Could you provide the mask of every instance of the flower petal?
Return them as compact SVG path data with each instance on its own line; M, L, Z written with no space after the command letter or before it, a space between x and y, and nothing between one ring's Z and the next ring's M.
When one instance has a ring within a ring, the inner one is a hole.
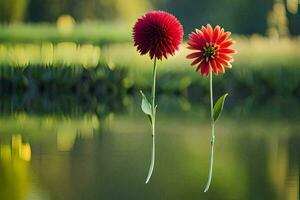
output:
M190 41L186 44L190 45L186 48L194 50L200 50L199 44L198 46L195 42L191 41Z
M206 61L202 63L201 70L201 74L204 75L204 73L207 77L209 74L210 69L209 62L206 62Z
M204 58L200 57L196 59L191 63L192 66L202 61L203 59Z
M217 51L220 53L231 54L236 53L236 51L232 49L222 48L221 48Z
M200 57L202 58L203 54L202 52L194 52L196 53L192 53L186 56L186 58L191 59L195 58Z
M200 67L201 69L202 61L203 63L204 59L202 59L197 66L195 70L196 72L199 71Z
M225 55L227 54L220 53L219 52L218 57L224 60L229 62L233 61L233 58L230 56Z
M219 71L223 73L225 72L225 70L223 66L218 62L216 62L216 65Z
M228 39L231 34L231 32L226 32L224 33L218 38L217 43L220 44L227 39Z
M225 66L229 65L229 62L224 60L220 58L215 58L216 62L217 62Z
M212 42L213 30L210 24L207 24L207 33L209 36L209 42Z
M213 33L212 42L212 43L216 43L217 40L219 36L220 32L220 27L218 24L214 29Z
M218 74L218 70L216 65L216 61L213 59L211 60L210 61L210 65L215 75L216 74L217 75Z
M228 65L223 65L227 68L232 68L232 67L231 63L226 64Z
M234 44L234 41L230 40L226 40L228 41L224 41L224 42L220 44L220 48L227 48L233 44Z
M200 32L196 33L193 32L193 33L189 35L190 40L197 44L197 45L201 46L205 45L206 41L205 36L204 38L203 33Z
M207 30L206 27L202 26L201 30L205 39L205 42L208 43L210 42L210 35L209 35Z

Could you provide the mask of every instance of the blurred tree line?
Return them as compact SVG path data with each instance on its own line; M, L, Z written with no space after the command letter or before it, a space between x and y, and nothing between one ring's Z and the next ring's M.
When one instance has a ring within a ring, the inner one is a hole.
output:
M192 31L194 27L207 23L216 24L220 24L233 32L240 34L251 34L255 33L278 37L285 36L290 34L295 35L300 34L300 14L298 11L299 0L202 0L0 0L0 22L5 24L17 22L55 22L60 15L68 14L74 17L76 21L91 20L120 20L129 22L133 22L136 18L146 11L154 8L168 11L176 15L182 21L186 32Z
M185 31L189 32L200 25L209 23L214 24L219 24L237 34L266 34L272 37L278 37L285 36L289 34L296 35L300 34L300 14L298 11L298 0L156 0L158 7L173 13L185 24Z
M151 3L147 0L0 0L0 22L4 23L25 22L55 22L59 16L64 14L68 14L74 17L76 21L91 20L120 20L131 21L151 8Z

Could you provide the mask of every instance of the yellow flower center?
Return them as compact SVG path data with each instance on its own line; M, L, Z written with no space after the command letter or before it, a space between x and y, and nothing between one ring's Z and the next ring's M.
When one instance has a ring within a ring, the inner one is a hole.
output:
M214 57L214 56L216 53L216 49L215 45L211 44L205 44L207 45L203 47L204 52L203 55L207 59Z

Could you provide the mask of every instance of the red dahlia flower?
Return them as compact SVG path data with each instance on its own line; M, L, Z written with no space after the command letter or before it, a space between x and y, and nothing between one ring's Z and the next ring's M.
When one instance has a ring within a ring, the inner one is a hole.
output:
M163 55L166 59L169 54L174 56L175 51L178 50L180 44L181 44L183 37L183 30L182 26L176 17L166 12L160 11L152 11L145 14L145 15L138 19L133 29L134 44L137 48L141 55L147 54L149 52L151 60L154 56L158 59L162 59Z
M225 72L224 67L231 68L231 63L234 59L229 55L235 53L235 50L229 48L235 43L228 37L232 34L229 32L225 32L224 29L217 25L214 30L209 23L206 27L202 26L201 30L196 29L196 31L191 33L189 36L190 41L187 44L190 46L186 47L192 50L195 50L195 52L188 55L187 58L194 60L191 65L197 64L196 71L200 71L203 76L204 73L207 77L210 72L210 67L216 75L219 71L223 73Z

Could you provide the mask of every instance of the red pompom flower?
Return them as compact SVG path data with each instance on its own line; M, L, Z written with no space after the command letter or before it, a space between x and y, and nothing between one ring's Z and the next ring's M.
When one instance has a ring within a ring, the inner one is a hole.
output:
M181 44L183 37L183 30L182 26L176 17L166 12L160 11L152 11L147 13L138 19L133 29L134 44L137 48L141 55L147 54L149 52L151 59L155 57L161 60L164 56L166 59L168 55L174 55L175 51L178 50L180 44Z
M225 67L231 68L231 63L233 59L230 54L236 53L231 47L235 42L228 37L232 34L229 32L225 32L224 29L217 25L214 30L209 23L206 27L202 26L201 30L195 29L197 30L189 35L190 42L189 40L187 49L188 48L196 51L188 55L187 58L194 59L191 65L197 64L196 71L200 71L202 75L204 74L208 77L211 68L215 75L219 72L225 73Z
M183 38L183 30L182 26L176 17L166 12L160 11L152 11L147 13L137 20L133 28L133 33L134 45L140 53L142 55L149 53L151 59L155 58L153 64L153 76L151 102L149 101L142 91L140 91L142 96L142 102L141 106L142 110L147 116L150 120L152 131L152 153L150 165L148 173L146 180L146 185L148 183L152 175L154 169L155 157L155 127L157 107L155 100L156 90L157 59L162 59L163 56L167 59L168 55L174 55L176 50L178 50Z

